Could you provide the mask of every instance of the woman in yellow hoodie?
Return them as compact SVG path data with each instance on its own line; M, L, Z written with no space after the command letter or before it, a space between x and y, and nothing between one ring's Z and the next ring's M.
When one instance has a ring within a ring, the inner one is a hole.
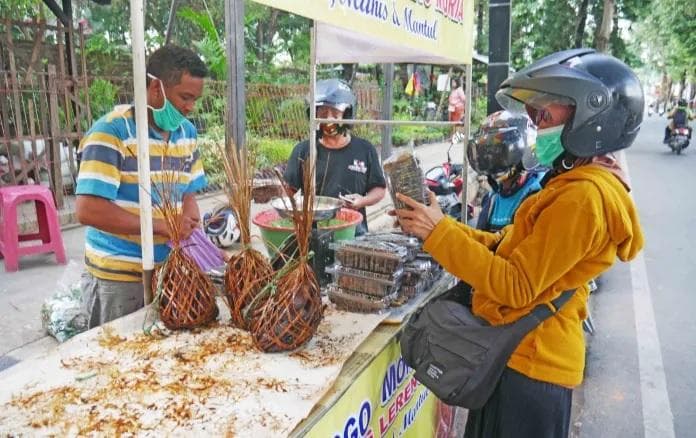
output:
M512 76L503 83L496 96L501 105L509 110L526 111L538 127L536 155L539 162L552 168L542 182L542 190L526 199L515 213L514 224L497 233L483 232L443 216L434 201L430 208L405 197L401 198L412 208L396 212L402 229L424 239L424 249L451 273L473 287L472 311L494 325L512 322L531 311L538 303L549 303L567 289L576 290L569 302L525 337L511 357L494 393L483 408L470 412L465 437L558 438L568 436L573 388L582 382L585 348L581 322L586 316L587 282L608 269L618 258L624 261L633 259L643 246L643 238L635 205L628 193L629 187L611 152L629 147L637 135L642 120L643 94L639 80L628 67L613 57L587 49L574 49L547 56Z

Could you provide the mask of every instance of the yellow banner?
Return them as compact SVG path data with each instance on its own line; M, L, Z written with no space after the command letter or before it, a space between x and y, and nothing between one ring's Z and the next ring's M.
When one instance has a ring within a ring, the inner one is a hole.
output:
M321 438L344 438L421 437L438 436L438 425L441 433L448 429L451 424L452 412L450 408L440 403L434 395L413 377L414 372L403 361L398 343L393 338L387 346L358 377L355 381L327 413L314 426L306 436Z
M416 50L420 53L428 53L448 61L453 64L471 64L473 43L473 0L254 0L257 2L338 27L344 28L348 31L386 41L399 47L408 47Z

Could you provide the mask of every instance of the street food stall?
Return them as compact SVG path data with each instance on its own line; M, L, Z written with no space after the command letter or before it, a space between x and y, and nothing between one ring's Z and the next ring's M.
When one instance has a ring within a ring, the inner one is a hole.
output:
M225 305L219 305L220 314L214 322L189 330L170 330L150 323L153 317L150 307L84 333L54 349L0 373L0 433L11 435L38 434L46 435L127 434L137 435L190 434L261 436L447 436L453 413L419 383L401 358L397 337L407 316L429 298L448 289L455 281L450 275L433 270L424 286L416 289L397 306L366 313L347 311L324 299L323 317L310 341L293 351L266 354L257 349L248 332L232 326ZM468 86L471 76L473 0L431 1L399 0L384 2L258 0L265 4L313 19L311 87L314 91L317 63L360 62L412 62L468 65ZM138 144L147 144L142 2L131 1ZM147 148L138 148L144 271L153 271L151 213L149 177ZM396 124L405 122L356 120L350 123ZM319 121L311 105L310 134ZM398 289L402 283L382 278L381 283ZM346 281L365 280L344 272ZM345 247L346 265L350 265L350 247ZM402 260L417 261L416 251ZM388 264L379 275L391 275ZM315 136L311 135L311 152L315 147ZM449 122L414 122L435 125ZM466 133L470 113L467 109Z

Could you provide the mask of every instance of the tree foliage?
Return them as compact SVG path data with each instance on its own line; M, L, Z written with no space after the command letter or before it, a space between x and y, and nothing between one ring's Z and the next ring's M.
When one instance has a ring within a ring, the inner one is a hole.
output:
M640 35L640 44L647 54L648 62L657 66L659 70L670 76L673 81L680 82L688 81L696 82L696 7L687 8L683 2L674 0L655 0L645 21L639 25Z
M575 47L598 47L597 30L602 23L605 0L518 0L513 2L511 63L516 69L526 65L533 60L554 52ZM632 31L634 24L644 18L649 9L649 3L641 0L614 0L608 3L615 5L607 48L608 52L634 66L639 63L639 57L629 40L636 37Z

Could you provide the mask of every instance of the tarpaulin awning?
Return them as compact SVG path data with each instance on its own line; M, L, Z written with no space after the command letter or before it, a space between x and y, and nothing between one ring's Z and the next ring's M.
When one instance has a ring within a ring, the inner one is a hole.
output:
M317 63L393 63L404 62L430 64L471 64L473 49L473 0L254 0L259 3L312 19L317 22Z

